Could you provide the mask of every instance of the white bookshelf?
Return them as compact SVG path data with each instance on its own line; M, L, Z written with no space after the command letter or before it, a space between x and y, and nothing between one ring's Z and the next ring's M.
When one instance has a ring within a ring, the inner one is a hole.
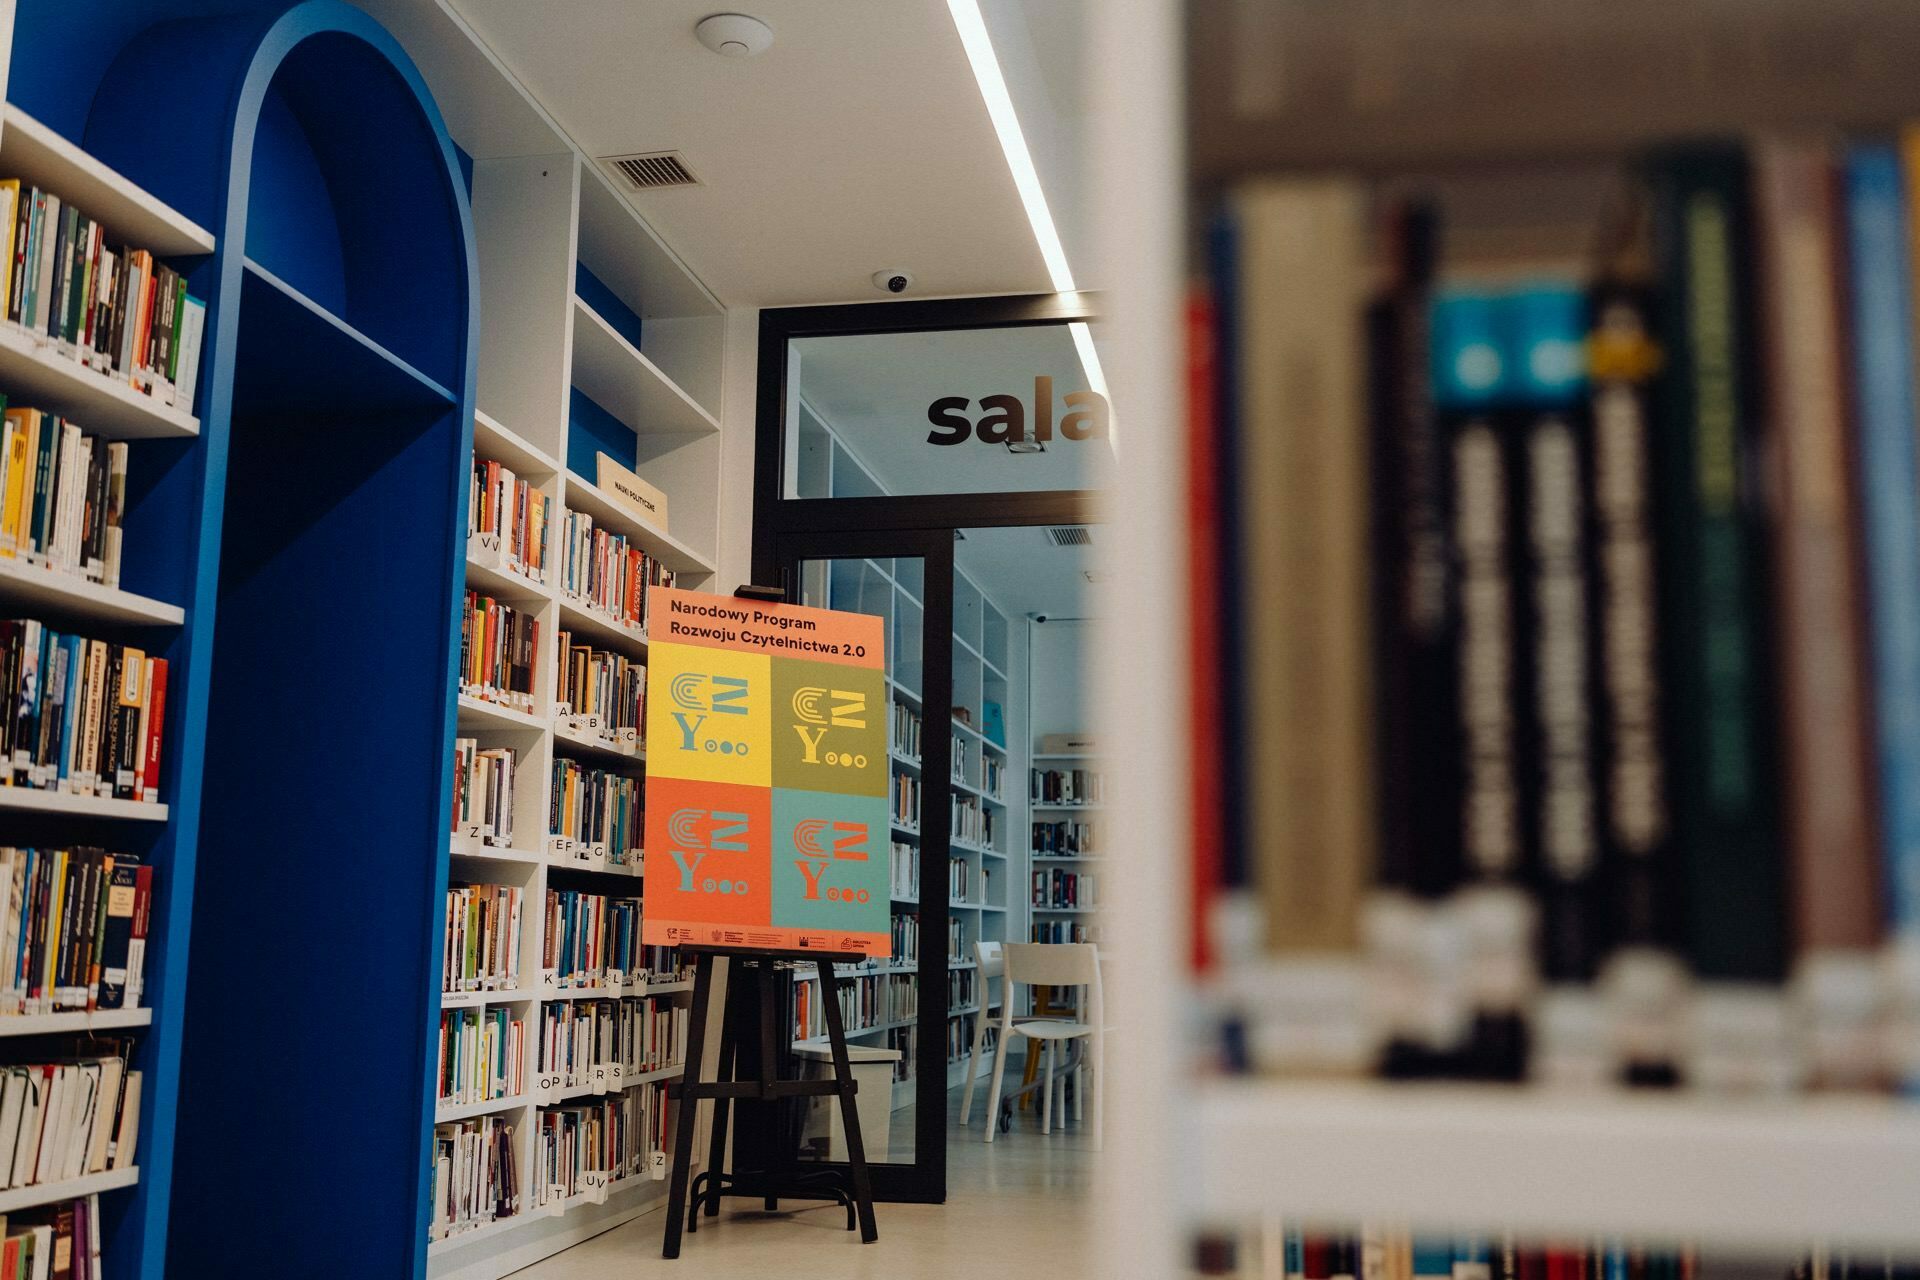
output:
M133 1008L0 1017L0 1038L55 1034L87 1034L143 1028L151 1025L153 1011L149 1008Z
M77 575L53 571L18 558L0 559L0 599L16 602L24 609L109 624L179 626L184 620L184 611L178 606L89 581Z
M0 810L60 814L74 817L109 818L151 822L166 822L170 806L162 803L96 797L15 786L0 788Z
M0 1213L11 1213L43 1205L66 1201L135 1185L139 1179L138 1166L132 1166L61 1181L35 1184L0 1191Z
M565 510L579 510L659 559L690 589L713 589L718 560L720 471L719 418L726 311L445 0L372 0L364 6L393 31L420 67L456 141L473 159L471 192L481 287L475 457L498 462L552 501L547 581L534 581L479 548L470 548L467 585L537 618L541 651L530 712L462 696L456 713L460 734L517 750L514 836L504 849L455 840L449 854L453 882L510 884L524 889L522 984L517 990L443 995L441 1008L510 1006L536 1029L542 1003L616 997L610 988L545 988L539 983L544 894L551 885L619 897L643 895L641 869L563 852L545 830L551 769L557 756L640 777L645 753L574 729L556 711L555 633L645 662L647 637L563 593L555 551ZM668 1184L650 1174L547 1205L535 1205L534 1136L539 1108L556 1099L531 1091L524 1097L439 1109L438 1120L496 1113L514 1118L522 1185L521 1213L431 1241L427 1274L437 1280L494 1280L660 1205ZM573 391L587 395L633 436L634 470L669 496L668 526L640 519L596 488L592 449L573 437ZM638 347L575 290L581 264L640 321ZM688 1000L690 982L664 981L618 989L620 997ZM678 1074L678 1067L622 1078L621 1088L644 1087ZM575 1100L593 1096L588 1089L566 1091ZM528 1072L538 1052L530 1040Z
M1322 1084L1222 1080L1203 1084L1195 1099L1187 1204L1221 1221L1258 1220L1280 1207L1297 1221L1381 1221L1437 1229L1481 1222L1540 1237L1566 1234L1657 1241L1710 1241L1726 1250L1794 1254L1820 1239L1866 1248L1914 1249L1917 1230L1913 1206L1920 1203L1920 1108L1892 1099L1807 1099L1766 1102L1713 1101L1683 1094L1604 1092L1573 1094L1509 1087L1410 1087L1372 1083Z

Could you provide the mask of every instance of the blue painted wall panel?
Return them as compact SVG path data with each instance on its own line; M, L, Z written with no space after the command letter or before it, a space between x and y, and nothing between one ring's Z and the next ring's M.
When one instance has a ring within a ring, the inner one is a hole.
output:
M630 309L625 301L591 271L584 262L576 262L575 293L637 349L642 349L642 318Z
M637 469L637 436L627 425L577 388L570 388L570 415L566 463L570 471L591 481L597 474L596 454L603 452L630 469Z

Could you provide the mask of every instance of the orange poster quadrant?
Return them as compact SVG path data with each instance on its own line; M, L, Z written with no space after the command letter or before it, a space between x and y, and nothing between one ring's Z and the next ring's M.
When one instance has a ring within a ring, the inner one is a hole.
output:
M878 670L884 669L885 620L877 616L719 596L664 587L652 587L648 608L650 640Z
M767 788L656 776L648 778L645 829L643 943L668 946L680 940L666 932L671 922L695 920L714 926L763 929L772 926L771 870L772 866L771 793Z

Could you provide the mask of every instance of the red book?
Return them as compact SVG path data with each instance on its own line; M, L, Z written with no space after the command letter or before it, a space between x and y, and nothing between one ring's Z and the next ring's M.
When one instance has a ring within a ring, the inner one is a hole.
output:
M1330 1280L1332 1273L1332 1241L1327 1237L1306 1236L1302 1242L1302 1270L1305 1280Z
M168 668L167 660L157 657L153 662L153 673L146 754L144 770L144 801L157 802L167 672Z
M127 975L128 991L125 1006L137 1008L144 1004L144 956L150 926L153 874L153 867L143 864L137 870L134 909Z

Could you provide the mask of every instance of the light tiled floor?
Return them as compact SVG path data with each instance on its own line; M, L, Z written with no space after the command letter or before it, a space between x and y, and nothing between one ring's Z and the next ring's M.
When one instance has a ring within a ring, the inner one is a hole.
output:
M991 1274L1044 1275L1050 1280L1093 1280L1089 1198L1096 1156L1081 1125L1041 1137L1036 1116L1022 1113L1012 1131L985 1145L979 1099L969 1128L949 1128L948 1199L944 1205L883 1204L876 1206L880 1238L871 1245L861 1246L857 1233L844 1231L844 1210L831 1205L767 1215L745 1200L726 1201L717 1223L704 1220L697 1235L687 1238L678 1262L661 1260L662 1216L657 1210L516 1274L513 1280L628 1280L636 1276L677 1276L685 1280L765 1280L777 1276L803 1275L812 1280L972 1280ZM895 1123L911 1123L911 1113L896 1113Z

